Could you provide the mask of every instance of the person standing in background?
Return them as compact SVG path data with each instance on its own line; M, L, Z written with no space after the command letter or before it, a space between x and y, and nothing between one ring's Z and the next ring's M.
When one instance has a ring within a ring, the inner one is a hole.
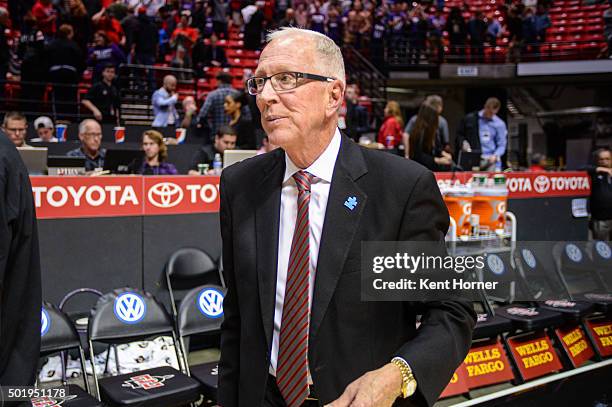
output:
M377 136L377 142L385 146L385 149L397 151L397 149L402 142L403 134L402 130L404 123L399 103L395 101L389 101L384 110L384 119Z
M178 100L178 94L176 93L177 81L176 76L168 75L163 78L163 86L152 94L152 100L154 119L152 126L157 127L175 126L179 119L179 117L175 106Z
M501 107L501 103L498 98L491 97L486 101L482 110L470 113L465 116L460 123L457 132L455 151L458 152L462 150L468 152L473 151L481 153L481 170L501 170L502 166L501 157L505 154L507 143L507 127L503 120L496 115Z
M414 122L409 131L406 132L405 139L405 156L421 164L432 171L444 171L449 170L452 163L452 157L448 152L444 151L440 142L437 136L439 128L439 116L437 108L431 104L424 102L421 106Z
M436 135L436 145L440 145L441 149L449 153L451 152L449 130L447 121L441 114L443 110L443 100L441 96L437 95L428 95L423 103L431 106L438 112L438 123ZM418 115L414 115L408 122L404 130L404 133L411 134Z
M0 134L0 290L2 301L0 307L0 383L4 386L33 386L35 382L40 350L42 291L37 223L31 183L27 171L14 145L4 134Z
M254 131L255 127L251 121L245 118L241 111L243 106L248 106L246 97L244 92L240 91L234 91L225 97L224 109L226 114L230 117L229 126L237 133L237 140L236 144L238 149L256 149L256 144L255 133Z
M590 201L591 227L594 239L608 241L612 240L612 151L607 147L597 149L593 154L594 164L586 169L591 177L591 192Z

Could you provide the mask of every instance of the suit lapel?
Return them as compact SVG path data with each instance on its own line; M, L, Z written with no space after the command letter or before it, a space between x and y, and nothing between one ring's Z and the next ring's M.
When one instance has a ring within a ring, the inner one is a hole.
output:
M365 162L359 147L343 135L341 146L333 173L319 250L311 315L309 336L313 341L335 290L336 285L340 276L366 203L367 196L357 185L356 180L367 172ZM351 204L356 202L356 206L350 209Z
M257 205L255 209L256 249L256 266L258 278L259 296L264 329L268 346L272 343L273 322L275 306L278 247L278 242L280 207L282 184L285 169L284 160L284 153L279 148L274 154L274 158L267 169L262 180L256 189L256 196L253 202Z

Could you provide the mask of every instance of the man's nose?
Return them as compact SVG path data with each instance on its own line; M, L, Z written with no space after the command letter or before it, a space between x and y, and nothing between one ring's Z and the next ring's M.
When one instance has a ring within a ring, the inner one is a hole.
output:
M269 104L276 100L278 100L278 95L274 89L273 90L272 84L270 79L269 79L265 81L262 91L260 92L258 96L265 104Z

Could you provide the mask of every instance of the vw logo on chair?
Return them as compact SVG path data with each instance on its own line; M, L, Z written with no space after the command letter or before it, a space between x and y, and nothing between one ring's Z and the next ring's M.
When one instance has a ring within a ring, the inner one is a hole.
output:
M503 261L500 257L494 254L489 254L487 258L487 264L491 272L492 272L497 275L500 275L504 273L505 269Z
M198 297L198 305L199 309L206 317L211 318L220 318L223 314L223 300L224 296L219 290L212 288L204 288L200 293Z
M596 248L597 253L604 259L610 259L612 256L612 252L608 244L602 241L598 241L595 246Z
M42 307L41 314L41 337L43 337L48 331L50 327L51 323L51 319L47 311L43 308Z
M566 255L567 255L569 259L576 263L581 262L582 258L582 253L580 249L574 244L567 244L565 248Z
M114 312L117 318L122 322L129 324L134 324L140 322L144 317L146 313L146 304L144 300L140 295L130 292L124 292L115 299L114 308Z

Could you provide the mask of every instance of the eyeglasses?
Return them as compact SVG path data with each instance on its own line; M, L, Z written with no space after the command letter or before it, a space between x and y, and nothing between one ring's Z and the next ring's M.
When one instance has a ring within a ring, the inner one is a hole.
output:
M16 134L17 133L25 133L27 130L27 128L5 128L6 131L10 133Z
M82 134L86 137L93 138L102 138L102 133L96 133L87 132Z
M273 89L277 91L288 91L297 88L299 79L308 79L325 82L333 82L336 78L329 77L313 74L298 72L281 72L267 77L251 77L246 82L246 86L247 90L250 95L256 95L264 91L263 90L266 82L269 78L271 82Z

